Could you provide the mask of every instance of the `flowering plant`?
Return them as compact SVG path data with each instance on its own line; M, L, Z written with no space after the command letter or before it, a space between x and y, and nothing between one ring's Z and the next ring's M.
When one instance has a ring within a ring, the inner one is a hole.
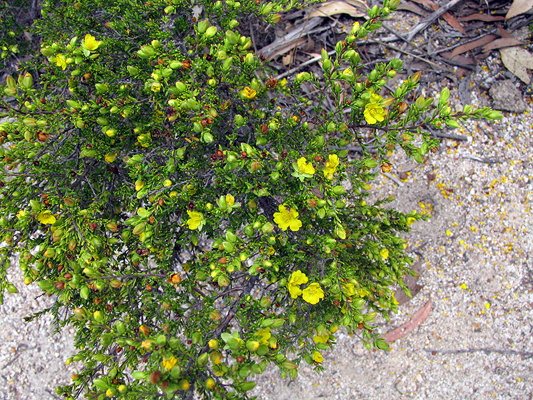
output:
M66 360L81 368L74 381L56 390L70 400L84 394L91 399L193 398L196 393L208 398L244 399L268 364L275 364L284 376L295 377L303 361L320 370L324 352L333 347L339 326L358 335L367 348L389 349L372 324L379 314L386 319L397 309L393 285L402 286L410 261L401 234L424 215L384 208L387 198L367 204L370 183L398 146L420 163L438 144L423 128L451 126L466 118L500 118L491 109L452 111L448 105L449 90L443 90L438 100L421 96L410 106L403 101L419 82L420 73L406 79L388 99L377 94L401 69L401 60L378 64L366 76L353 73L362 67L356 47L400 2L385 0L383 7L372 7L367 23L354 25L344 40L336 45L333 59L323 50L321 76L303 72L283 83L272 78L264 62L251 51L252 40L238 32L239 18L252 15L272 24L294 5L292 1L199 1L202 13L198 20L192 13L194 2L183 0L140 2L129 0L47 0L33 31L42 38L41 53L26 65L27 72L1 86L0 117L9 117L0 126L1 155L0 186L1 206L0 289L17 292L5 275L14 254L27 284L34 283L58 300L51 311L60 325L72 324L77 330L75 355ZM302 100L300 88L305 81L320 95ZM346 147L355 142L361 147L361 158L350 158ZM335 107L324 110L326 95Z

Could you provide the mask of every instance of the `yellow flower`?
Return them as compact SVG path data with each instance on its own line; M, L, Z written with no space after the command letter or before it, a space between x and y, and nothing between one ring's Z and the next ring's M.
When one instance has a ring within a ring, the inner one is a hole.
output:
M19 210L19 211L16 216L20 219L25 217L26 215L25 210Z
M221 364L221 362L222 354L218 351L212 351L214 352L210 353L210 358L213 363L213 364L218 365L216 364Z
M268 345L269 344L269 340L271 337L270 327L267 327L266 329L260 330L256 332L256 337L257 335L259 337L259 341L264 345Z
M314 353L313 351L312 357L315 362L320 363L324 361L323 357L320 352L316 351Z
M162 361L162 365L165 369L169 371L170 370L176 365L177 361L177 359L173 356L171 356L171 357Z
M383 97L377 94L373 93L371 93L370 103L377 103L379 104L383 98Z
M388 260L389 254L389 250L387 249L382 249L380 252L381 257L386 260L387 258Z
M328 156L329 160L327 161L326 166L324 170L324 176L328 178L328 179L332 179L335 172L339 164L339 160L337 155L336 154L332 154Z
M189 229L194 230L198 229L200 230L204 223L203 214L199 212L191 211L187 210L187 212L190 218L187 221L187 222Z
M308 279L306 275L299 270L293 272L289 281L288 285L288 289L290 293L292 298L295 299L300 295L302 294L302 290L299 287L299 285L304 284L308 282Z
M234 205L235 201L234 196L233 196L229 194L227 194L226 197L226 201L227 205L231 207L232 206Z
M412 217L408 217L407 220L407 225L409 226L415 222L416 222L416 219Z
M168 179L166 179L163 183L164 186L167 187L171 186L172 185L172 181Z
M50 211L43 211L37 216L37 220L42 223L45 224L53 224L56 222L56 218L54 217Z
M311 304L317 304L320 300L320 299L324 298L324 293L319 284L320 283L311 283L307 288L303 290L303 296L302 296L304 300L305 301Z
M311 175L315 174L315 170L311 162L307 163L307 161L305 157L301 157L303 158L298 159L297 164L299 169L301 173L305 173Z
M289 227L293 231L298 231L302 225L301 221L297 219L299 214L295 209L288 207L284 205L280 205L278 208L280 212L274 213L274 222L285 232Z
M241 93L243 97L252 100L256 97L257 92L249 87L245 87Z
M97 41L91 34L87 34L84 39L83 41L84 47L88 50L92 51L96 50L99 46L101 42L102 41Z
M353 284L350 283L346 284L342 284L343 292L345 295L350 297L355 295L355 288Z
M105 161L108 163L112 163L114 162L116 157L117 157L117 153L110 153L105 155Z
M54 59L53 61L57 63L55 64L60 67L64 70L66 69L66 65L67 67L66 61L62 54L58 54Z
M284 78L278 83L283 87L285 87L287 83L288 82L286 78Z
M150 350L152 344L150 340L143 340L141 344L141 348L148 350Z
M364 113L364 115L365 119L368 124L374 124L377 122L381 122L384 120L385 116L385 111L381 106L380 104L376 103L368 103L365 108Z
M329 339L329 334L326 332L323 336L315 335L313 339L315 342L316 343L327 343L327 342Z

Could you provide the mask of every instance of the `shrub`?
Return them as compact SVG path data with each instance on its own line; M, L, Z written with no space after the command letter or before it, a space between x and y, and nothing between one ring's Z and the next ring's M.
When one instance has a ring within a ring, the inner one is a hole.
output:
M392 290L409 273L403 233L423 215L383 208L388 199L367 203L369 184L378 172L391 169L387 156L399 146L419 163L439 144L424 131L424 127L456 127L465 118L500 118L491 109L452 111L448 105L449 90L443 89L438 100L421 96L409 105L406 98L416 88L420 72L404 81L390 98L379 95L383 86L401 69L401 60L378 64L364 77L355 42L375 30L400 1L385 0L383 7L369 9L369 19L363 25L355 24L344 41L337 43L333 58L322 51L323 77L303 72L286 82L269 77L267 65L250 50L252 40L238 33L238 17L254 16L274 24L293 4L288 1L201 1L201 17L194 18L190 1L48 0L33 30L42 38L41 54L26 65L27 71L39 71L39 77L23 71L17 79L8 76L0 105L5 120L0 126L3 144L1 180L2 288L14 293L17 289L4 278L11 258L17 254L26 285L35 281L43 291L58 298L51 310L60 326L76 326L76 355L66 361L85 364L72 383L56 390L67 397L142 399L161 397L190 399L195 392L206 398L245 398L255 384L252 378L274 363L284 376L295 377L302 360L321 370L322 352L333 347L339 326L358 334L367 348L389 349L372 325L378 314L387 319L398 308ZM349 158L346 145L361 145L361 158ZM315 97L304 96L299 87L304 83L315 90Z

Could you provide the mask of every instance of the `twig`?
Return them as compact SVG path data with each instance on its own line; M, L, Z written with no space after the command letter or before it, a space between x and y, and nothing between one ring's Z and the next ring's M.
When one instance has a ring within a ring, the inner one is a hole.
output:
M523 358L533 358L533 352L524 352L512 350L504 350L485 348L480 348L478 349L469 349L447 350L424 349L424 351L432 353L450 354L473 353L478 352L482 352L487 355L491 353L505 354L514 355L519 355Z
M451 134L435 131L431 129L429 129L432 134L437 137L442 138L456 140L467 141L468 139L468 137L463 135L459 135Z
M317 56L283 73L274 78L278 80L290 75L291 74L306 66L314 63L320 60L321 60L321 56ZM332 55L336 52L333 50L329 52L328 51L328 55Z
M463 158L470 159L479 162L484 163L489 165L499 163L503 162L502 161L498 159L494 158L478 158L480 157L471 156L465 155L467 156L463 156Z
M445 63L456 66L462 67L462 68L470 70L475 71L475 66L463 63L453 60L442 57L434 57L438 60Z
M431 65L440 70L441 70L452 73L453 71L450 70L422 57L418 56L414 54L397 47L383 42L378 40L375 40L376 43L383 45L392 49L418 59Z
M403 182L402 182L395 177L391 174L389 173L383 173L383 175L390 179L394 182L399 186L402 187L404 186Z
M257 55L257 49L254 34L253 30L252 19L249 20L249 25L250 33L251 37L255 52Z
M450 9L464 0L451 0L450 2L422 20L419 25L418 25L411 31L407 37L407 39L410 43L416 35L420 32L424 30L435 20L445 13Z

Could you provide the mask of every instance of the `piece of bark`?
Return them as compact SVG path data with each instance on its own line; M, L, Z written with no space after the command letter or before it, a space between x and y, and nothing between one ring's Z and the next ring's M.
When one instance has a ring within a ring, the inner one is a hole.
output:
M409 301L413 297L424 287L417 284L418 277L409 275L407 275L403 281L409 289L411 293L411 297L407 296L407 294L401 288L397 291L396 291L394 295L399 304L400 305L404 304ZM421 272L422 261L420 260L412 266L411 270L415 271L419 276Z
M425 305L412 316L410 320L394 330L384 335L384 339L389 342L395 341L403 337L417 328L426 320L430 313L432 306L431 299Z

